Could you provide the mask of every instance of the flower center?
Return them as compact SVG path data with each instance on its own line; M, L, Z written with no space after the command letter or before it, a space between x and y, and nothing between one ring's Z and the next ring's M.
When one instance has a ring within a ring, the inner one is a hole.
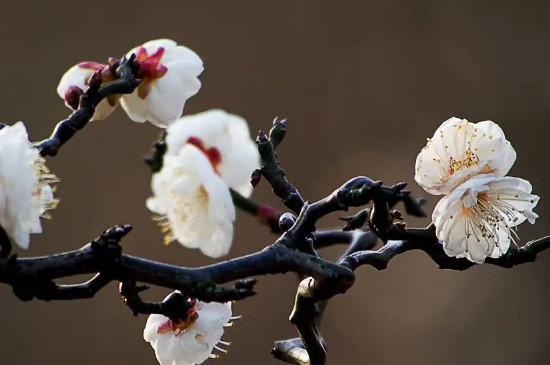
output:
M176 207L174 211L177 216L177 221L186 221L197 212L197 207L198 205L200 210L204 211L209 202L209 195L204 185L200 185L194 192L191 198L192 203L189 202L189 197L182 197L172 192L170 196ZM166 215L161 215L157 216L153 216L153 219L161 229L164 236L163 240L165 245L169 245L174 239L174 234L171 221Z
M87 69L93 71L93 72L97 71L101 71L101 76L102 84L112 81L117 79L116 74L116 68L114 64L115 60L113 59L109 59L109 64L103 64L91 61L87 61L79 63L78 67L82 69ZM85 85L89 85L90 75L85 81Z
M216 173L220 174L217 169L219 165L222 161L222 157L220 151L215 147L206 148L203 142L200 138L192 136L187 141L187 143L191 144L200 149L206 156L210 162Z
M148 95L150 91L152 82L165 75L168 70L168 68L160 63L165 51L164 47L160 47L150 55L144 47L140 47L136 53L136 60L139 65L139 69L137 75L142 81L138 87L138 95L141 99L145 99Z
M477 165L479 162L479 158L469 147L465 152L465 157L461 159L455 159L452 157L450 157L448 174L452 175L457 171L466 168Z
M196 311L196 303L188 310L186 318L176 319L170 319L160 324L157 328L157 334L174 333L176 337L180 335L185 332L192 327L199 317L199 315ZM189 300L195 303L194 298Z
M495 240L496 245L499 246L499 238L498 231L503 230L512 242L516 243L517 234L511 229L516 224L512 224L518 220L517 213L519 212L509 202L502 200L502 197L490 192L481 192L477 194L477 200L475 204L469 207L465 205L462 210L467 219L467 223L465 229L466 237L469 238L473 235L480 243L482 239L486 241L490 240ZM517 195L513 198L520 199Z
M51 215L46 211L56 208L60 200L54 198L53 194L55 187L52 188L50 185L58 182L59 180L56 175L52 174L45 164L45 159L39 155L33 164L38 178L38 184L35 191L33 193L33 200L40 210L42 218L50 219Z

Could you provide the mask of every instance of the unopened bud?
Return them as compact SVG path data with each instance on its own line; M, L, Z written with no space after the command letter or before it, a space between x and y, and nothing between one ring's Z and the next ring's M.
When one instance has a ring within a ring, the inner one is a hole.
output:
M296 217L291 213L287 212L283 214L282 214L280 218L279 219L279 227L282 232L285 232L291 228L294 224L296 220Z
M83 90L80 88L76 86L69 86L66 92L65 91L64 99L67 105L73 109L76 110L78 107L81 95L83 94Z
M266 134L261 129L258 133L258 135L256 141L259 144L265 144L269 142L269 140Z

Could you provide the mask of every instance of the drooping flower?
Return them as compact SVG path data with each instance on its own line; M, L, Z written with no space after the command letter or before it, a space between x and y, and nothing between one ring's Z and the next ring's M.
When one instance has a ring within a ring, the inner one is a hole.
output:
M88 90L89 86L89 81L92 75L97 71L102 70L102 82L106 83L115 79L115 77L109 69L108 65L92 62L82 62L68 69L60 80L57 89L57 93L65 102L68 107L76 111L78 107L80 96ZM111 95L101 101L97 106L92 120L101 120L105 119L113 112L119 101L121 95Z
M162 169L153 175L152 182L152 188L154 196L148 199L146 205L153 212L161 216L159 222L165 234L165 244L175 239L184 246L190 248L199 248L205 255L215 258L220 257L228 253L232 242L233 234L233 223L235 219L235 208L228 187L215 171L206 155L192 144L188 144L181 149L177 155L168 155L164 157Z
M199 91L201 84L197 77L203 70L203 63L199 56L189 48L177 44L173 41L168 39L160 39L147 42L129 51L127 55L135 54L139 65L138 78L142 80L134 93L122 96L121 105L132 120L138 122L148 121L157 126L163 128L176 120L181 116L186 100Z
M51 184L57 181L56 176L50 173L37 149L31 146L26 129L21 121L13 125L3 127L0 131L0 224L11 240L24 250L29 247L30 233L42 233L40 217L47 217L47 210L55 208L58 201L54 199Z
M137 122L143 122L148 121L157 126L163 128L179 118L187 99L196 94L202 85L197 77L203 70L202 60L195 52L168 39L159 39L144 43L128 52L127 56L135 54L138 67L137 78L142 81L132 94L117 94L111 95L99 103L92 119L99 120L107 118L115 108L120 100L122 107L131 119ZM71 109L76 109L81 95L88 90L90 78L94 72L101 70L102 83L107 83L117 79L111 58L108 65L90 61L82 62L70 68L62 77L57 88L57 93Z
M538 215L531 210L538 204L539 197L531 194L532 188L528 181L514 177L503 177L496 174L482 174L474 176L454 189L451 193L440 200L433 212L432 219L436 227L437 238L443 242L443 247L446 254L452 257L464 257L475 263L483 263L487 257L497 258L504 254L508 251L510 244L515 243L517 236L513 228L526 220L533 224Z
M220 341L226 327L232 325L231 319L236 319L232 316L231 303L208 303L197 301L189 311L188 318L174 321L160 314L153 314L149 316L143 334L145 341L149 342L153 348L157 359L161 365L185 365L200 364L209 358L219 357L212 351L217 350L223 353L228 351L217 345L230 346L229 342Z
M477 123L471 123L464 119L450 118L441 125L417 157L415 169L415 181L428 192L435 195L447 195L455 188L471 177L480 174L494 173L502 176L506 175L516 160L516 154L509 141L506 140L504 133L498 125L491 121L485 121Z
M213 109L193 115L184 116L167 128L166 142L168 147L167 154L172 155L178 154L183 147L188 144L193 144L206 154L214 168L228 185L247 198L252 192L252 186L249 181L252 171L260 166L260 159L256 144L251 138L249 129L245 119L237 115L228 113L220 109Z

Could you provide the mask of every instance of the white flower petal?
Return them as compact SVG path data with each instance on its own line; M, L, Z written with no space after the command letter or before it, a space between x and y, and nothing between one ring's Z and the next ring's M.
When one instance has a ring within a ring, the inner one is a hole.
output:
M143 123L147 121L149 114L149 103L145 102L139 98L136 92L122 96L120 102L121 106L124 110L130 119L135 122Z
M493 251L494 247L494 241L490 239L478 241L476 237L473 235L466 240L467 244L467 258L471 261L479 264L484 263L486 257L490 255Z
M184 246L190 248L198 248L207 256L217 258L227 254L231 246L233 235L233 222L235 218L235 208L227 185L215 172L207 157L194 145L189 144L182 148L178 155L168 155L164 157L163 169L154 175L152 182L153 197L147 200L147 207L155 213L166 215L167 222L161 222L163 227L169 227L168 240L174 238Z
M223 303L209 302L211 303L199 302L197 305L197 312L202 320L196 323L196 328L198 332L205 333L210 333L215 331L224 327L222 326L230 321L232 313L230 302Z
M492 173L503 176L509 171L516 158L516 153L498 125L490 121L485 121L476 124L456 118L451 118L441 125L417 157L415 168L415 181L428 192L435 195L448 194L456 187L475 175Z
M250 176L253 170L259 167L260 160L256 145L250 136L250 132L247 123L242 117L218 109L214 109L197 114L183 117L168 127L166 140L168 148L167 155L178 154L181 149L188 143L190 138L194 138L201 142L204 149L216 148L222 159L216 166L218 172L224 181L231 187L246 197L250 196L252 189L250 182Z
M164 128L171 123L178 119L181 115L187 98L186 96L187 88L180 79L171 76L172 70L169 70L166 75L159 79L153 87L151 87L151 91L148 97L142 101L148 103L148 116L147 120L159 127ZM196 79L198 86L192 85L197 91L200 87L200 82Z
M88 87L87 82L94 72L94 70L87 68L83 68L78 65L74 65L65 72L62 76L56 89L58 96L64 100L65 100L65 95L69 88L72 86L80 88L83 92L87 91Z
M197 301L195 308L198 317L195 322L186 328L180 328L184 331L175 336L175 332L168 330L158 334L157 330L160 324L169 321L167 317L156 314L151 315L147 321L144 331L144 339L149 342L155 351L156 356L161 365L176 365L199 364L208 359L211 355L215 345L220 341L224 332L223 327L231 318L231 303L208 303Z
M157 328L163 323L169 319L163 315L159 314L151 314L148 318L146 324L143 334L144 340L148 342L152 341L158 337Z
M143 82L134 93L122 96L121 105L132 121L141 122L148 121L163 129L181 116L186 100L199 91L201 84L197 77L203 72L203 62L195 52L168 39L160 39L158 40L150 41L129 51L127 55L140 53L142 46L147 53L147 57L153 55L161 47L165 49L160 59L159 67L164 67L165 73L159 75L156 71L152 74L142 76ZM149 89L146 96L139 97L141 87Z
M454 189L450 194L439 201L432 216L432 220L436 228L436 237L442 241L445 252L448 256L464 257L475 263L483 263L486 257L499 257L508 251L510 245L516 235L511 229L527 219L534 222L537 215L532 210L538 202L538 197L531 194L531 185L528 181L513 177L502 177L495 174L476 175Z
M505 230L499 229L501 230L497 230L497 236L495 242L495 246L490 256L490 257L495 258L497 258L505 254L508 250L512 241L512 240L509 233Z
M54 175L49 174L37 149L32 147L23 123L19 122L11 126L6 126L0 130L0 224L10 238L19 246L24 249L29 248L29 233L42 233L40 218L46 209L54 208L56 201L53 197L53 191L48 184L55 179Z

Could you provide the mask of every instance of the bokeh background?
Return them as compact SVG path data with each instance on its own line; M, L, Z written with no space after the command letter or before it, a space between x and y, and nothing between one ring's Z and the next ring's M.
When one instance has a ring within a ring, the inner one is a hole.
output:
M413 180L415 156L441 122L454 115L476 121L490 118L500 123L519 154L511 174L530 179L541 198L537 211L541 217L536 226L522 225L519 232L523 241L547 234L550 220L550 194L547 149L550 126L550 40L549 5L541 1L201 1L14 1L4 2L0 14L0 41L3 46L0 77L1 122L26 121L33 140L46 139L55 123L69 113L54 91L60 76L70 66L81 60L103 61L151 38L170 37L193 49L204 59L203 89L187 103L186 115L216 107L247 117L253 134L269 127L273 116L288 117L291 127L280 152L282 164L308 201L320 198L351 176L364 175L390 183L407 180L416 195L422 193ZM367 267L358 270L356 284L346 295L333 298L322 326L328 345L328 364L546 364L550 362L550 251L533 263L509 270L492 267L476 267L466 272L441 271L422 253L413 252L398 256L383 273ZM48 159L49 166L62 180L57 193L61 201L52 221L44 222L45 234L33 238L31 250L20 255L48 254L78 248L109 226L121 222L134 224L134 230L123 242L125 252L175 264L195 266L213 262L176 244L166 247L143 202L150 194L148 170L141 160L160 131L153 126L130 122L120 110L107 121L92 123L65 146L57 157ZM122 302L113 283L92 299L72 302L20 302L6 285L0 288L0 362L6 364L103 364L132 365L157 364L152 349L141 339L145 316L134 318ZM287 322L297 282L293 275L260 278L257 296L233 306L244 318L228 331L224 339L234 342L228 355L210 362L218 364L279 364L269 355L273 340L295 336L295 329ZM257 251L275 238L249 216L239 214L231 257ZM258 200L280 206L263 182L254 194ZM148 299L161 299L168 291L155 289L147 293ZM335 258L341 248L331 248L322 254ZM409 219L409 225L425 226L430 221ZM429 197L429 210L438 198ZM325 220L329 228L336 220Z

